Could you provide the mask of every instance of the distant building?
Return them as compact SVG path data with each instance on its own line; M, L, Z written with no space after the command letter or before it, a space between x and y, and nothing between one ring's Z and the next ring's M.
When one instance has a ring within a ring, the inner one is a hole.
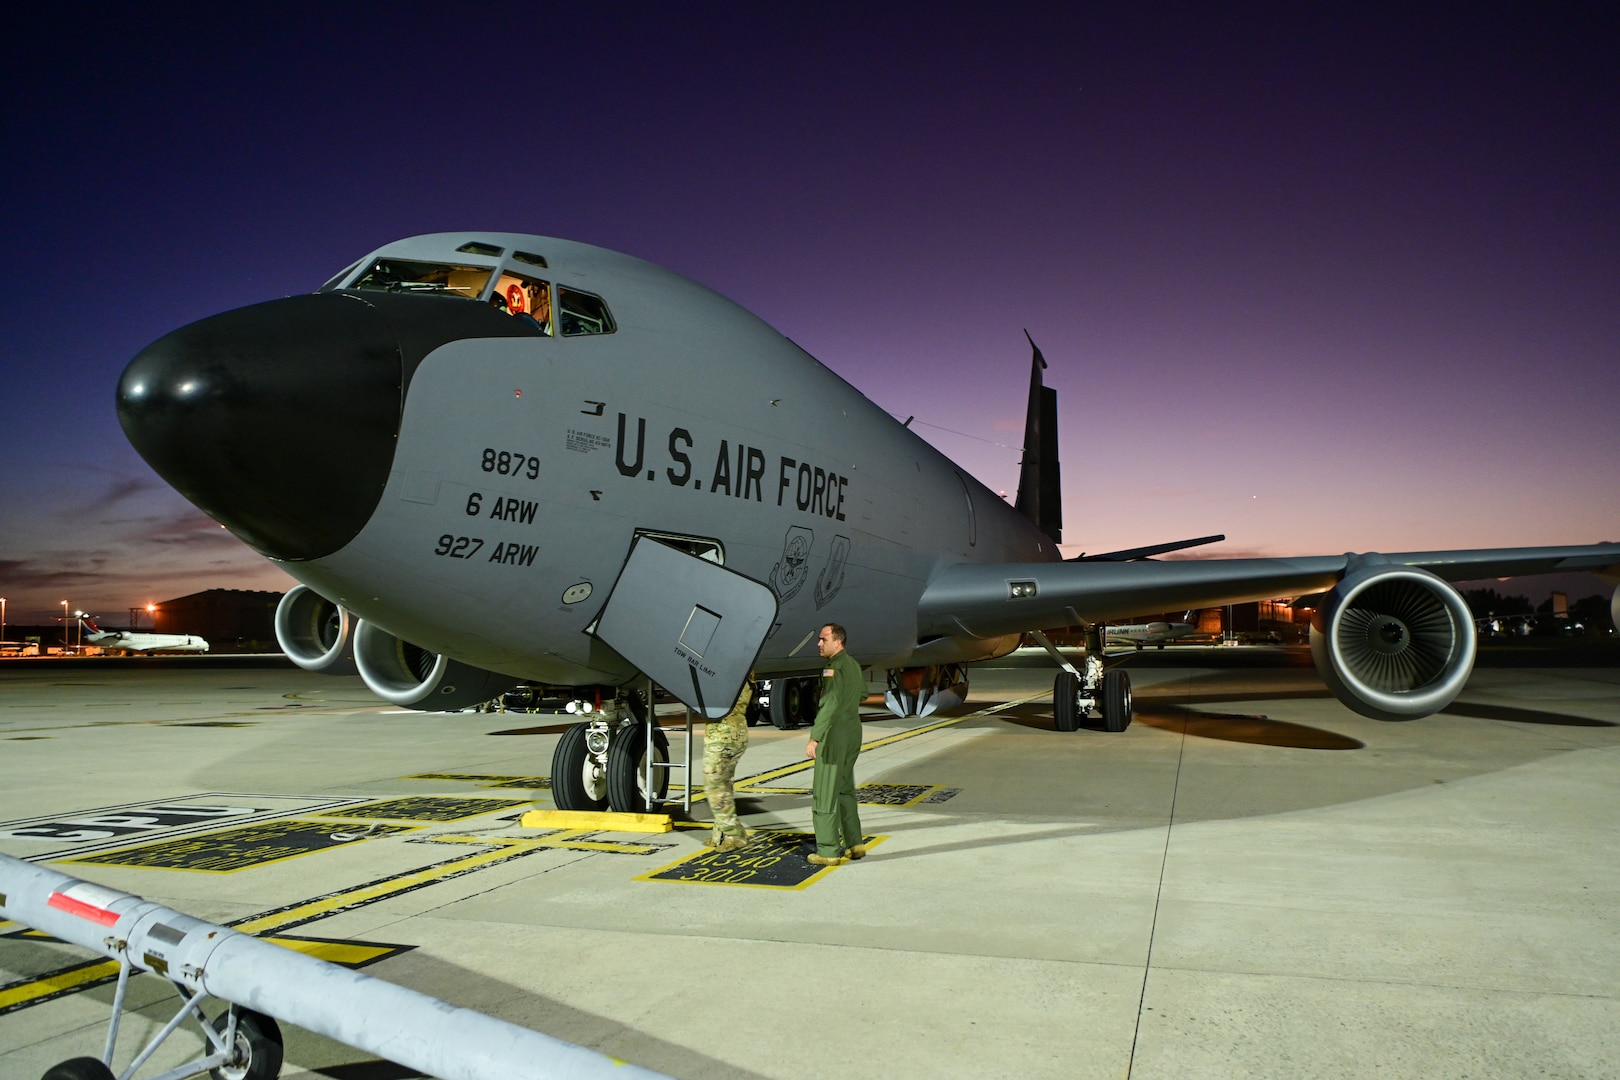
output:
M154 629L157 633L197 635L207 639L213 652L247 652L278 651L274 631L274 614L282 594L277 592L227 589L212 589L161 602L153 613Z

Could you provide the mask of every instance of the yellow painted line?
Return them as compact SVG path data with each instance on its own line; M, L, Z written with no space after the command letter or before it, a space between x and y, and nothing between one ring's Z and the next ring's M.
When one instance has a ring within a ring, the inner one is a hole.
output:
M577 838L591 830L568 830L536 838L519 838L476 836L436 836L431 838L434 842L484 845L495 844L521 846L525 851L537 848L560 848L573 850L598 851L625 854L647 854L663 849L669 845L657 845L586 840Z
M231 924L232 930L263 937L273 932L461 874L512 859L538 849L572 848L641 854L660 850L653 845L613 844L576 840L577 833L565 832L537 838L517 838L478 836L435 836L426 839L436 842L481 845L485 850L460 858L339 892ZM118 962L102 960L62 969L28 981L0 987L0 1014L118 976ZM305 951L322 943L270 938L280 945Z
M909 739L970 720L990 715L1026 704L1049 696L1049 691L993 706L960 716L953 717L917 728L897 733L862 743L861 752ZM807 757L805 761L763 772L735 782L735 789L749 788L814 768L814 760Z
M596 831L660 833L672 831L670 814L626 813L606 811L579 811L534 809L525 813L520 820L521 827Z
M260 934L304 922L351 907L417 888L436 881L514 858L538 847L549 846L537 841L484 837L475 840L487 847L484 851L321 897L282 910L234 924L233 928L245 933ZM448 841L452 838L434 836L426 839L434 841ZM463 842L471 838L454 838Z
M117 977L120 965L116 960L102 959L59 970L39 978L0 987L0 1014ZM339 965L354 968L401 951L399 946L380 946L357 942L266 937L266 941Z
M350 844L425 829L427 824L388 824L378 821L366 821L366 829L328 844L297 849L274 846L276 828L284 826L304 826L306 831L324 833L335 838L343 834L331 831L342 826L340 822L305 818L282 818L236 826L218 831L168 839L160 839L114 850L51 860L67 864L85 864L168 871L216 874L236 873L340 848ZM286 854L260 859L252 858L255 840L269 840L267 851L286 850ZM164 856L189 849L191 865L161 861ZM235 860L233 865L195 865L210 860L218 862ZM232 848L230 844L246 835L246 844ZM297 829L281 829L284 834L296 835Z
M261 939L274 944L328 962L348 967L356 968L380 958L400 951L398 946L380 946L363 943L332 940L319 940L270 936Z
M119 969L119 963L111 960L102 960L54 972L41 978L14 984L0 989L0 1014L26 1004L38 998L64 993L85 985L116 977Z

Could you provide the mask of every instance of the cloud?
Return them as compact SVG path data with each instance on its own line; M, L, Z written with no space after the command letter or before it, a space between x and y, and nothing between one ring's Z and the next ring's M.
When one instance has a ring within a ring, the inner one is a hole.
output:
M86 501L64 507L59 512L63 519L74 522L96 519L129 500L155 492L168 490L154 476L128 473L101 465L73 463L68 468L106 476L105 488L91 495Z

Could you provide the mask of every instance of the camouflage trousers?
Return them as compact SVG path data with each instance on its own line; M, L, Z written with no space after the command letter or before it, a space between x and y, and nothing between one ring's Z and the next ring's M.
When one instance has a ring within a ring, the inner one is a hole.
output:
M714 837L717 842L726 837L746 838L747 832L740 822L736 811L733 782L736 766L746 748L746 743L739 745L718 740L706 740L704 754L704 784L714 823Z

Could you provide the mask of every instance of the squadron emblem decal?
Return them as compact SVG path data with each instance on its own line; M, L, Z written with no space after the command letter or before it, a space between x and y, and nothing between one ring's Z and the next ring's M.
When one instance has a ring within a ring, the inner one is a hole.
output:
M782 556L772 569L768 583L771 589L776 593L779 604L785 604L795 596L808 579L809 574L807 562L813 542L814 532L801 526L792 526L786 531Z
M840 590L844 580L844 574L850 547L850 538L843 535L836 535L833 539L828 563L819 574L814 592L816 606L818 610L834 599Z

